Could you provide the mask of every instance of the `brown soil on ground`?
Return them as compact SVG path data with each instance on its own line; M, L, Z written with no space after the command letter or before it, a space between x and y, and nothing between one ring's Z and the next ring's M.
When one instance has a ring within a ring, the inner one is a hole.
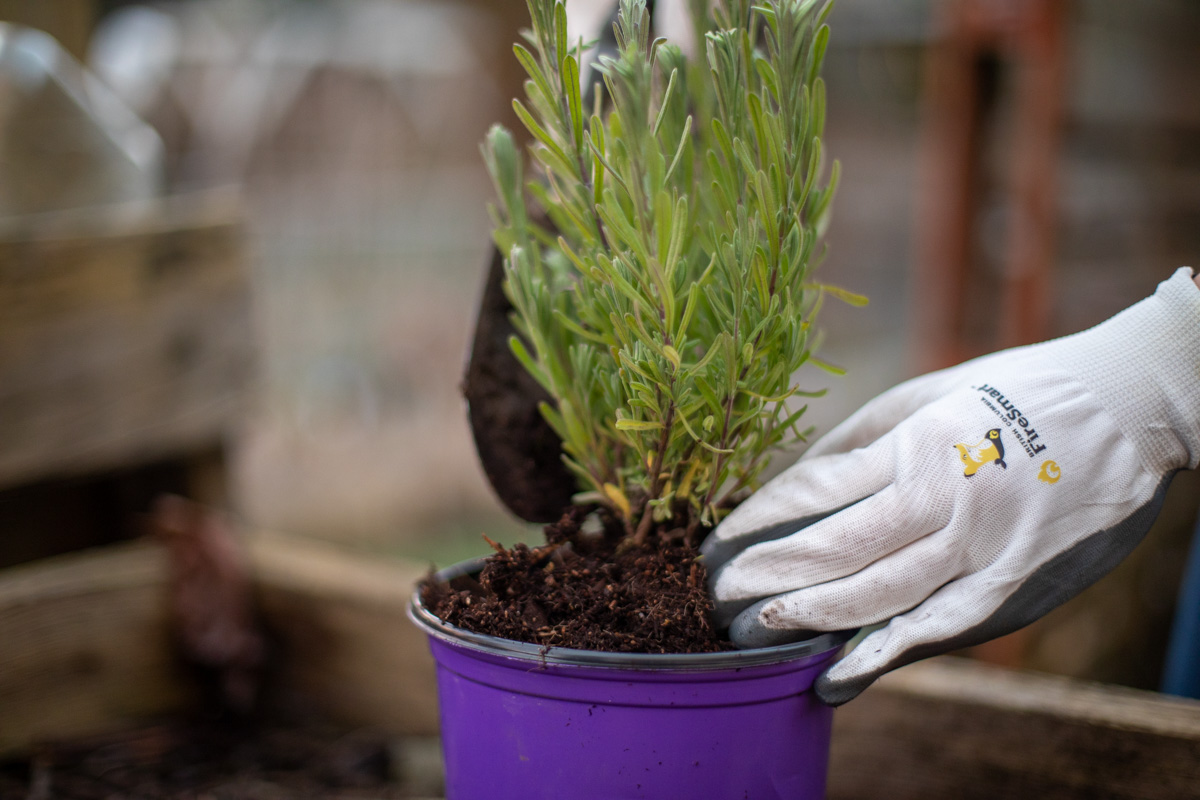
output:
M193 720L175 719L135 730L39 747L32 759L0 763L0 800L300 800L390 800L410 796L390 778L389 740L380 735L310 723L293 725L227 720Z
M548 544L534 549L520 544L491 556L479 576L458 578L448 584L427 580L422 587L422 601L437 617L467 630L540 645L615 652L676 653L718 652L732 649L732 645L718 636L711 622L712 605L706 586L706 571L684 529L665 523L652 532L644 544L637 545L610 522L602 532L585 533L580 530L588 509L574 508L545 529ZM705 531L699 531L693 540L702 541Z

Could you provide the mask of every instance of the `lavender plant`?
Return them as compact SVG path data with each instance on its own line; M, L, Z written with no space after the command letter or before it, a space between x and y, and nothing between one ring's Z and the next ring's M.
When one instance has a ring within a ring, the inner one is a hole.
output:
M840 170L835 160L826 175L821 142L827 100L820 70L829 37L824 0L721 0L711 13L703 0L690 4L704 61L690 64L678 46L652 37L645 0L621 0L616 28L617 55L600 59L601 89L585 109L579 60L591 43L568 40L564 0L528 0L533 24L513 50L528 74L525 99L513 107L532 138L530 170L510 131L493 126L482 149L500 201L493 208L494 240L505 255L506 291L514 307L513 354L553 398L540 409L563 443L563 460L580 480L580 501L604 504L640 542L656 522L681 515L689 533L714 524L738 497L755 487L773 449L805 436L796 399L821 395L793 384L793 374L806 361L839 373L815 357L814 319L826 294L860 305L866 299L812 279Z

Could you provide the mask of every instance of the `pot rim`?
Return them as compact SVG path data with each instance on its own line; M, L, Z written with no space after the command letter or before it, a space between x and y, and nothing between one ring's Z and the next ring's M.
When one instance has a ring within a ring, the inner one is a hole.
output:
M792 643L763 648L712 653L666 654L607 652L538 645L469 631L443 621L424 606L418 589L413 592L407 607L408 617L429 635L448 644L492 655L532 662L542 665L551 664L596 668L675 671L712 671L778 664L827 652L840 647L852 638L856 631L843 631L823 633L811 638ZM436 572L433 578L444 581L478 571L486 561L486 555L464 561Z

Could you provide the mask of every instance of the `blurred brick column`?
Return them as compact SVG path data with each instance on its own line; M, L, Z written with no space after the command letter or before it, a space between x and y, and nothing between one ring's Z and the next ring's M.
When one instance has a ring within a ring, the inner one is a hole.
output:
M924 103L923 180L919 204L915 285L916 357L921 372L948 366L987 350L1040 340L1048 336L1054 241L1057 158L1063 109L1067 0L943 0L938 11L938 37L928 55ZM996 102L998 73L1006 68L1012 78L1012 136L1008 143L1005 179L1006 202L1011 210L999 297L988 298L987 313L1001 312L985 346L966 341L967 316L983 310L970 302L975 268L985 140Z

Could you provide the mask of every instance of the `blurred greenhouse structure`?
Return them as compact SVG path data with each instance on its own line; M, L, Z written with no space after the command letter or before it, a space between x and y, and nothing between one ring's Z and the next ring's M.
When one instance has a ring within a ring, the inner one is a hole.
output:
M229 185L241 193L248 218L258 353L256 401L235 449L236 510L249 525L439 560L482 549L479 532L506 539L529 533L502 513L477 467L457 388L489 244L486 205L491 193L477 144L494 120L516 127L509 105L520 79L510 46L527 13L524 0L181 0L148 3L107 0L93 4L94 27L84 55L90 68L159 133L165 145L166 191L173 194ZM1018 171L1021 109L1030 100L1019 15L1051 6L1061 22L1059 95L1050 99L1053 165L1031 179L1049 200L1037 211L1050 226L1050 268L1038 274L1051 337L1096 323L1152 291L1154 284L1200 253L1200 6L1187 0L1037 2L837 0L826 71L829 93L827 147L844 165L823 275L872 299L867 309L827 308L825 358L849 369L846 379L801 374L799 381L831 386L809 418L825 431L867 399L932 363L922 325L932 316L930 275L920 262L944 226L956 225L964 245L956 351L968 356L1017 342L996 317L1026 217ZM1152 541L1108 579L1044 621L1020 645L1016 660L1047 669L1150 686L1157 678L1155 657L1118 656L1119 645L1150 653L1165 635L1190 525L1200 498L1197 475L1181 476ZM956 107L936 108L927 89L938 79L931 56L954 42L953 8L969 6L1004 32L972 51L972 108L961 111L976 132L970 169L973 207L960 209L933 178L948 155L930 134ZM51 28L51 5L0 0L0 11ZM571 0L581 26L608 13L602 0Z

